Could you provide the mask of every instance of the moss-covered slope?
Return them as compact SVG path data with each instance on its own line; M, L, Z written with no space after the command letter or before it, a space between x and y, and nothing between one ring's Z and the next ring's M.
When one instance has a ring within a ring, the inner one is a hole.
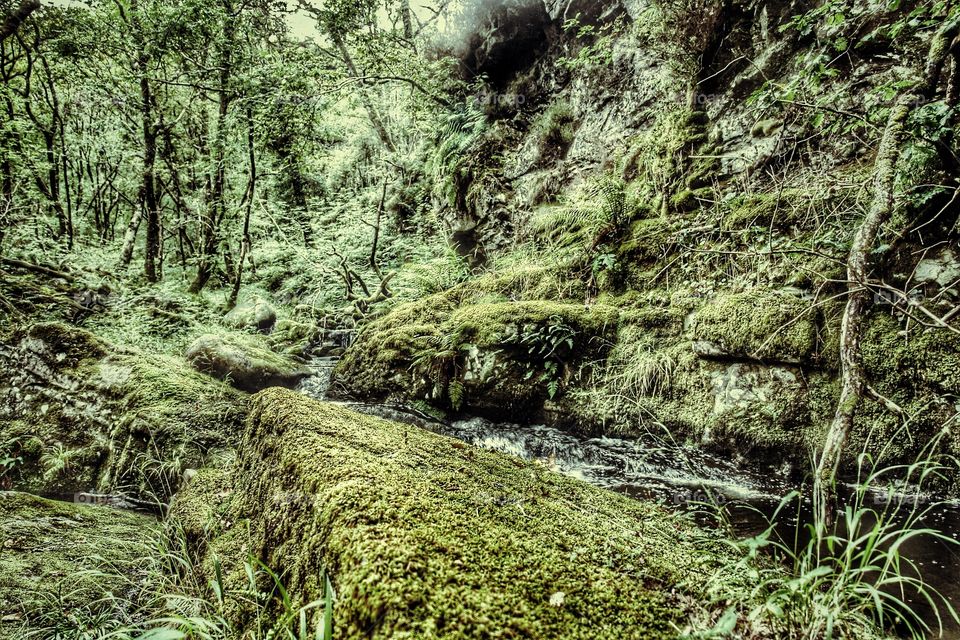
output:
M120 617L113 607L123 606L137 585L149 549L150 533L158 527L157 521L147 516L100 506L87 506L51 501L20 493L0 491L0 638L12 640L25 638L43 629L46 637L82 637L85 618L107 620ZM122 597L110 598L111 592Z
M331 577L336 592L335 631L337 638L465 638L488 637L570 638L676 638L692 619L705 619L704 583L730 551L685 519L512 458L467 447L458 442L411 427L361 415L333 405L318 403L276 388L255 397L231 484L215 473L201 473L175 501L172 514L207 553L218 553L235 581L242 582L245 553L254 554L270 566L284 568L288 590L301 605L321 596L324 571Z
M228 386L194 370L182 359L114 347L81 328L61 323L39 323L12 331L0 344L0 400L0 458L10 461L0 469L0 487L6 485L40 494L59 494L93 490L120 491L145 499L165 500L175 491L184 469L201 465L209 451L229 446L238 440L245 396Z

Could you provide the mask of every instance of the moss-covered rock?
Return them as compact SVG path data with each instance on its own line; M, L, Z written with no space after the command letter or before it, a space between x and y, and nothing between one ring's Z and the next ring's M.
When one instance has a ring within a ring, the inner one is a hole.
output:
M189 538L202 541L210 530L227 572L242 575L243 548L272 567L284 567L288 591L299 606L321 597L323 573L330 575L336 592L334 623L339 638L461 638L487 636L554 638L654 638L678 636L690 617L704 612L704 578L730 556L725 546L681 517L553 473L540 466L484 451L411 427L361 415L280 390L268 390L255 398L229 496L218 488L223 475L198 476L175 502L171 516L189 525ZM244 543L219 544L225 536Z
M256 392L273 386L294 387L306 377L310 375L310 370L294 362L243 336L228 336L207 334L197 338L187 350L185 356L194 368L226 382L243 391Z
M818 352L818 338L816 320L811 303L785 293L752 290L744 293L720 294L696 313L692 326L693 337L701 354L708 356L737 357L795 363L815 360Z
M146 557L150 551L151 532L157 530L159 524L151 517L101 506L87 506L51 501L21 493L0 492L0 638L16 640L38 633L43 637L80 637L84 631L93 634L100 621L104 630L119 623L125 613L116 609L128 605L131 592L136 591Z
M16 329L0 347L0 400L0 448L14 463L0 472L4 484L42 494L62 494L88 490L119 491L148 499L166 500L176 488L184 469L201 465L210 451L228 446L235 441L243 410L243 396L233 389L191 369L183 359L112 347L84 330L66 324L48 323Z
M277 313L273 306L264 299L258 296L251 296L238 304L224 316L223 321L227 326L239 329L248 329L268 333L273 329L277 322Z
M559 393L562 382L581 361L604 354L615 334L620 312L611 307L542 300L473 302L461 304L448 292L411 305L404 305L367 327L337 366L334 389L355 397L394 398L405 400L432 400L442 404L448 401L456 410L466 406L485 413L535 416L547 397Z

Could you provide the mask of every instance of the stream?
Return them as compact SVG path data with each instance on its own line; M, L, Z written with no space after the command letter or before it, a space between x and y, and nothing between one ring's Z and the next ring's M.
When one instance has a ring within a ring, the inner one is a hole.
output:
M557 472L634 498L659 502L668 508L692 512L703 525L715 524L716 507L721 507L734 535L745 540L766 530L782 499L795 488L785 471L776 464L736 463L691 447L681 445L654 434L633 440L605 437L584 438L547 427L493 422L477 417L442 423L409 407L340 402L358 412L407 423L480 447L542 463ZM918 535L902 545L902 555L916 563L926 584L942 594L955 608L960 609L960 546ZM315 359L310 365L315 375L302 383L299 390L310 397L326 401L336 358ZM960 540L960 503L938 506L921 524L939 531L951 539ZM784 508L774 530L785 540L793 540L798 520L796 509ZM960 626L945 614L943 639L960 640ZM934 614L915 603L934 632L928 637L938 637L938 623ZM808 515L808 508L801 507L802 515ZM876 493L875 497L878 505L882 497Z

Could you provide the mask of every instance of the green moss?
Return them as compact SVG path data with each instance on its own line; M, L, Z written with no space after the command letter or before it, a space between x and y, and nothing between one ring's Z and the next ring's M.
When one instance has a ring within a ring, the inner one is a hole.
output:
M67 493L97 487L103 491L122 491L147 499L165 500L175 489L185 468L200 465L209 451L230 445L241 421L243 398L238 392L191 369L183 359L115 348L73 326L44 324L25 330L4 346L0 360L9 374L0 384L0 397L5 401L0 416L0 442L17 442L15 453L23 459L10 476L15 487L37 493Z
M693 190L709 187L715 180L718 173L721 167L721 160L715 155L708 154L703 157L695 159L692 163L686 179L687 188Z
M575 115L569 103L565 101L558 101L551 104L534 123L532 128L537 138L542 154L561 154L573 142L576 132L576 126Z
M765 119L757 122L751 129L751 136L759 138L765 138L770 136L778 129L783 126L782 120L774 119Z
M818 349L816 324L810 303L789 295L775 292L751 291L738 294L721 294L697 312L692 327L694 339L710 343L726 353L738 356L789 362L796 361L807 361L815 358Z
M326 569L339 596L333 613L338 635L343 638L473 637L484 635L561 638L676 637L689 616L703 611L703 579L731 557L719 540L655 506L631 500L549 472L540 466L468 447L418 429L355 414L340 407L312 402L288 391L270 390L256 397L235 478L232 522L250 518L248 547L270 566L286 568L285 580L295 602L302 604L320 596L320 579ZM226 567L235 572L242 557L227 558ZM186 493L203 490L197 482Z
M15 338L41 341L49 349L55 352L56 361L63 367L70 368L77 367L83 361L89 359L99 359L108 354L108 348L105 343L88 331L77 327L65 324L48 322L31 325L25 332Z
M688 127L698 127L702 128L707 126L709 123L709 116L706 111L697 110L690 112L685 121Z
M316 324L299 322L288 319L280 319L268 337L268 341L272 348L293 355L303 354L311 344L317 341L320 336L320 330Z
M906 334L897 319L888 314L877 313L871 319L862 345L864 364L873 378L891 382L908 380L914 384L929 385L944 393L955 395L960 394L960 336L947 330L939 329L915 329Z
M157 522L149 517L106 507L86 506L50 501L20 493L0 492L0 637L23 638L29 632L54 634L57 628L63 633L93 632L97 620L116 620L119 612L112 608L122 605L110 597L112 593L131 595L136 591L153 533L159 528Z
M115 486L144 495L167 499L178 486L185 470L202 465L208 453L237 443L236 432L243 419L245 398L231 388L191 369L181 358L140 354L125 354L105 360L99 367L103 389L115 395L117 419L111 432L110 457L100 483L104 487Z
M674 230L671 224L660 218L638 219L631 224L627 237L618 249L618 257L632 265L648 265L656 262L666 257L671 248L670 237Z
M617 320L617 310L601 305L588 306L550 300L511 301L504 296L553 286L543 269L531 268L495 272L443 293L416 302L401 305L366 327L338 364L336 374L337 385L350 396L370 398L400 397L406 400L423 400L435 394L437 383L443 388L446 381L412 370L415 361L429 354L456 354L467 345L495 349L516 337L526 328L540 328L552 324L566 324L582 337L577 346L576 356L597 351L612 334Z
M772 226L776 231L788 230L793 227L809 228L817 223L821 216L825 215L831 196L826 192L817 190L811 187L811 189L784 189L780 191L766 193L760 192L740 195L724 203L726 210L723 216L722 225L723 230L737 231L757 227L768 228Z
M716 196L714 190L710 187L701 187L703 188L681 190L670 198L670 205L672 210L680 212L688 212L693 211L702 207L704 202L709 203L713 202Z

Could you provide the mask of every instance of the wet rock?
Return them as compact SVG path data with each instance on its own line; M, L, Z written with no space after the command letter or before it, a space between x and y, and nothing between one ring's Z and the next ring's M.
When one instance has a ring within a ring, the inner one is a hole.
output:
M784 460L791 460L802 453L803 430L808 427L809 417L806 388L798 369L742 363L736 363L727 367L714 370L710 375L713 399L711 426L701 436L704 444L718 445L742 455L755 448L765 451L778 451Z
M602 303L590 306L545 300L490 302L455 307L443 293L413 304L402 306L366 327L338 364L335 374L338 389L350 398L398 399L402 401L428 400L435 404L517 421L537 419L548 395L550 383L559 384L576 363L602 357L614 335L619 311ZM455 361L457 367L442 368Z
M243 339L207 334L196 339L186 351L186 358L195 369L229 383L235 387L244 391L253 392L276 386L292 388L297 386L302 380L310 375L309 370L271 351L265 347Z
M269 390L254 398L245 441L231 470L203 470L173 504L171 518L184 525L187 540L210 539L199 554L218 553L226 584L245 584L244 563L252 550L268 566L285 568L284 581L295 608L321 597L324 568L337 591L336 624L339 638L473 637L485 634L534 638L671 637L695 615L707 615L703 575L710 575L732 552L688 521L649 503L639 502L548 471L545 467L472 447L413 427L366 416L282 390ZM229 618L243 620L239 611L227 611ZM315 620L322 612L307 612Z
M473 36L463 57L463 65L469 77L487 76L494 85L502 86L512 74L530 64L544 51L548 43L547 31L551 25L551 20L542 2L518 2L512 1L493 4L481 10L480 26Z
M757 403L770 403L781 393L798 393L802 388L796 372L782 367L766 367L741 363L736 363L721 372L713 374L712 379L715 400L713 410L715 414L719 415L738 410L749 409Z
M253 329L265 333L271 332L277 322L277 314L273 306L261 297L254 296L245 300L224 316L224 323L228 326L240 329Z

